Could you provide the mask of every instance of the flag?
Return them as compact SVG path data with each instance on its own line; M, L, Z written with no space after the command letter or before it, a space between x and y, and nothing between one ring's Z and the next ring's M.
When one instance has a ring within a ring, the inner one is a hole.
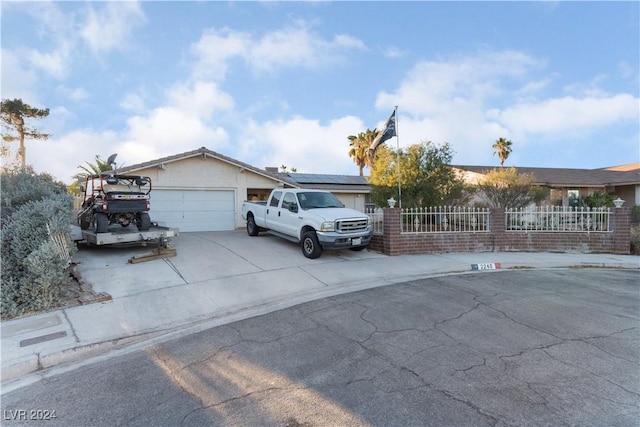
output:
M379 145L383 143L392 137L397 135L396 130L396 111L394 110L390 117L387 120L384 125L384 128L379 132L370 145L368 150L370 154L373 154Z

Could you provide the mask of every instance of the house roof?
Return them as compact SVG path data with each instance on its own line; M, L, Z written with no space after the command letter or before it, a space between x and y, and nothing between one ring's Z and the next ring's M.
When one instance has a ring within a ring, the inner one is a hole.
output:
M314 189L319 189L336 191L349 192L370 193L370 187L365 176L322 174L294 173L278 173L279 176L285 176L289 179L297 183L300 187Z
M525 173L533 175L535 180L535 184L553 187L604 187L626 185L640 185L640 163L596 169L575 169L553 168L523 167L516 167L517 173ZM459 169L476 173L484 174L496 168L485 166L477 166L453 165L453 167Z
M365 177L361 176L321 174L291 173L287 173L271 172L265 169L261 169L240 161L208 149L206 147L202 147L194 150L141 163L123 167L118 170L122 173L131 172L152 167L157 167L161 165L193 157L202 156L208 156L255 173L262 176L267 177L292 187L300 187L314 189L320 189L345 192L350 192L369 193L370 188Z
M205 146L198 149L174 155L153 160L120 168L118 172L129 172L158 166L192 157L203 156L211 157L238 167L247 170L251 171L259 175L273 179L274 181L281 182L294 187L298 186L295 182L289 179L286 174L274 173L261 169L240 161L208 149Z
M366 177L354 175L317 174L299 173L281 173L264 170L208 149L203 147L198 149L120 168L118 172L129 172L154 167L192 157L201 156L211 157L285 184L289 186L347 192L370 193L370 188ZM517 173L525 173L533 175L535 179L535 184L553 187L604 187L626 185L640 185L640 163L629 164L596 169L572 169L556 168L516 167ZM495 168L486 166L451 165L455 168L484 175Z

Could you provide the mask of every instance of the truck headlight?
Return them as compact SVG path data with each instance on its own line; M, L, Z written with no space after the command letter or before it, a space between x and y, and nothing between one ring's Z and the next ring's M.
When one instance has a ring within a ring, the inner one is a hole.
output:
M329 231L335 231L335 226L334 222L324 222L321 224L320 231L324 232Z

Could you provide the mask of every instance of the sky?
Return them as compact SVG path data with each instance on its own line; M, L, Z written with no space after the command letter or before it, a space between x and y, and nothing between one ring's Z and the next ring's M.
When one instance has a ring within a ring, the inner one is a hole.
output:
M117 153L117 165L131 165L204 147L258 168L287 166L299 172L358 175L358 167L349 156L349 136L382 126L397 106L397 136L385 141L392 149L429 141L440 146L447 142L454 151L453 164L500 166L492 145L500 137L512 140L512 152L504 166L598 168L640 161L640 2L393 2L217 2L210 1L80 2L28 2L0 1L1 25L1 99L19 98L33 107L51 109L48 118L29 122L42 132L53 134L47 141L26 141L27 163L69 184L85 163Z

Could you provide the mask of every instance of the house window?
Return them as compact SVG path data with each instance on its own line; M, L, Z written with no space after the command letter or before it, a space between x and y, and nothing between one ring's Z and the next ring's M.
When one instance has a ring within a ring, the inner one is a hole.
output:
M580 193L578 189L571 189L567 191L568 197L568 205L571 207L575 207L579 206L580 202Z

